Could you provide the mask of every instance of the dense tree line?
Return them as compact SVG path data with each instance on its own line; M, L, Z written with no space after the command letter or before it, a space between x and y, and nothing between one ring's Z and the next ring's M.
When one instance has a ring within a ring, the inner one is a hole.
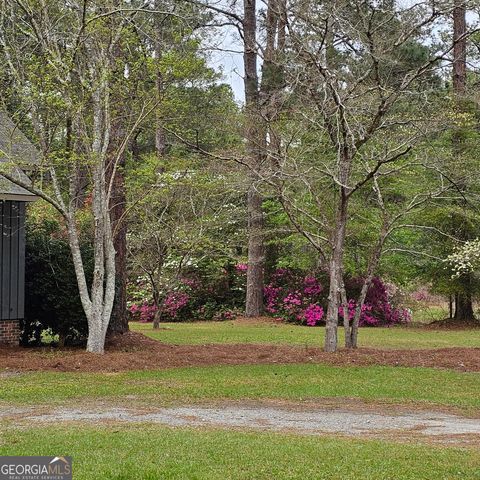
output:
M165 295L189 272L200 269L207 278L243 262L247 263L245 309L247 317L263 314L265 280L274 267L284 266L323 273L328 287L325 350L337 350L339 320L343 321L346 348L356 348L363 306L373 281L381 273L401 285L421 280L454 299L457 319L473 319L472 301L477 289L474 269L445 268L447 256L457 265L463 257L460 246L477 238L480 223L475 213L478 195L476 148L478 143L477 66L478 57L477 2L464 0L403 2L392 0L366 1L246 0L242 3L198 1L1 0L0 48L2 105L40 147L43 161L32 175L32 185L25 185L58 211L70 248L81 301L88 323L88 351L102 353L107 332L122 333L128 328L126 313L127 286L142 278L150 290L159 325ZM208 57L218 49L218 35L229 35L232 48L242 53L245 101L238 105L220 73L212 67ZM89 224L92 252L87 276L80 246L80 225ZM352 300L346 286L352 277L362 278ZM16 182L5 163L1 173Z

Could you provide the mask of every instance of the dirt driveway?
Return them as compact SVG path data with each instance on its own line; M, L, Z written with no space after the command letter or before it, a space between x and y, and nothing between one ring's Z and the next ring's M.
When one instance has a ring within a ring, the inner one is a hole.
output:
M414 438L448 444L457 443L480 446L480 418L470 418L454 414L429 410L387 409L383 413L372 408L340 408L336 407L316 408L292 404L256 403L225 402L211 405L185 405L181 406L138 408L103 405L97 406L80 405L51 408L8 407L1 410L0 419L8 424L33 426L52 423L56 425L73 422L82 424L143 423L156 424L173 427L207 427L235 429L249 429L310 435L337 434L363 438L367 437L406 440Z

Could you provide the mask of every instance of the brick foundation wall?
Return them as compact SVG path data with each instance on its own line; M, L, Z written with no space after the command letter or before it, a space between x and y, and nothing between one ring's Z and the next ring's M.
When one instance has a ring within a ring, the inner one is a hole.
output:
M17 320L0 320L0 344L6 345L10 345L15 346L19 344L20 330L20 320L16 319Z

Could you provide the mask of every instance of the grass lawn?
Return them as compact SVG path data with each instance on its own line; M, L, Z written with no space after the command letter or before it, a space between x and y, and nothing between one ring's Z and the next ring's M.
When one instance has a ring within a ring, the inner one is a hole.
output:
M171 428L151 424L106 422L97 424L27 425L5 420L0 423L0 455L69 455L73 457L74 479L79 480L148 480L167 479L190 480L323 480L387 480L480 479L480 451L471 447L438 446L419 443L395 443L394 435L387 441L331 436L316 436L205 428ZM36 372L0 377L0 406L30 405L74 408L82 403L94 406L99 403L131 407L211 403L218 400L285 400L299 404L310 401L319 405L332 399L375 403L382 412L382 404L393 403L432 408L451 407L476 416L480 416L480 373L466 373L442 369L381 366L345 367L317 364L292 364L288 365L253 365L198 367L107 373ZM165 325L170 329L152 332L150 325L132 323L132 328L167 342L183 344L257 342L314 345L322 341L323 329L271 324L220 322ZM371 342L370 347L473 346L466 341L479 333L399 329L362 329L362 340ZM413 339L422 343L412 345Z
M236 431L193 429L175 429L137 424L128 426L75 427L70 426L23 429L4 429L0 442L0 455L72 455L74 477L78 480L107 479L124 480L194 479L199 480L277 480L284 479L387 480L480 479L480 451L468 449L345 439L330 437L296 436L289 434L247 433Z
M131 402L127 398L146 403L164 404L206 401L214 399L284 399L293 401L318 400L325 398L345 398L400 403L451 406L478 414L480 410L480 373L464 373L447 370L377 366L361 367L339 367L315 364L293 365L254 365L183 368L115 373L68 373L46 372L29 373L1 379L0 401L12 404L52 404L71 399L87 399L103 398Z
M162 323L160 330L153 330L152 324L130 322L130 328L160 341L173 344L244 343L261 343L318 346L323 345L324 327L309 327L280 323L224 321L226 322ZM416 328L364 328L359 331L359 346L390 349L410 349L460 347L480 347L480 329L472 330L435 330ZM339 337L343 336L342 329Z
M430 305L428 306L420 307L415 309L412 314L412 318L413 322L417 323L426 324L436 321L445 319L449 317L449 310L448 305L441 306L439 305Z

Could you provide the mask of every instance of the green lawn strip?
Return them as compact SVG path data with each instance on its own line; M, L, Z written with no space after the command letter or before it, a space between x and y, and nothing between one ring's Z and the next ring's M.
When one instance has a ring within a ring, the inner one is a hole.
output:
M17 404L60 403L65 399L110 397L117 398L133 395L137 398L154 398L163 404L187 401L203 401L211 399L282 399L295 401L326 398L356 398L368 401L386 401L394 403L415 402L452 406L467 410L478 410L480 406L480 373L463 373L449 370L377 366L361 367L339 367L317 364L294 364L290 365L256 365L179 368L175 369L113 373L67 373L45 372L29 373L0 380L0 401Z
M287 434L231 432L223 430L189 429L185 428L175 429L149 425L138 424L88 427L63 426L5 430L0 441L0 455L71 455L73 459L73 471L75 480L156 480L160 479L199 480L261 480L288 479L311 480L334 479L403 480L478 479L480 475L480 451L471 449L357 440L332 437L302 436Z
M450 312L449 311L448 305L440 306L432 306L426 306L414 309L412 316L412 321L416 323L427 324L436 321L443 320L449 317Z
M160 330L153 330L152 324L130 322L130 329L138 331L154 339L173 344L247 343L289 344L296 345L322 346L325 328L321 327L314 328L289 324L252 322L252 324L228 321L218 322L163 323ZM474 330L435 330L416 328L395 327L393 328L361 328L359 335L359 345L363 347L402 349L444 348L449 347L480 347L480 329ZM341 338L344 333L340 332Z

